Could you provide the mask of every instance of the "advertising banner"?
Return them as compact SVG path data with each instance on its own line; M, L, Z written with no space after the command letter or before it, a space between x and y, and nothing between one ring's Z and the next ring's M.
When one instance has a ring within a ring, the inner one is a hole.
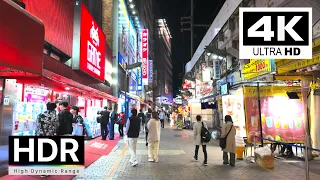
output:
M137 91L140 92L142 91L142 71L141 67L138 67L137 70Z
M148 71L149 75L149 76L148 80L150 84L151 83L153 82L153 60L149 60L149 73Z
M148 85L148 31L147 29L143 29L141 33L142 38L141 42L141 46L142 50L141 49L142 55L142 80L144 85Z
M98 79L104 83L105 77L105 59L106 43L106 39L104 34L102 30L94 20L90 13L86 8L84 4L81 4L81 10L80 43L80 64L79 66L81 70L90 75Z
M320 63L320 54L315 54L312 59L307 59L292 61L284 61L277 63L277 70L278 74L280 74L294 70L301 69L310 66ZM283 62L285 63L282 63Z
M222 102L223 116L230 115L232 118L234 123L234 127L235 127L237 131L237 135L244 137L246 136L245 117L244 106L243 101L244 99L242 90L237 93L230 95L222 96Z
M277 86L266 86L260 87L261 111L261 115L262 131L263 137L273 140L289 143L304 143L305 133L303 117L303 105L301 99L289 99L286 92L298 92L296 91L302 87L297 87L289 86L291 87ZM247 133L248 141L252 143L254 142L254 136L260 136L259 123L259 113L257 95L257 87L245 87L244 90L247 125ZM256 142L260 142L260 140L256 138Z
M275 70L275 65L274 60L267 59L261 60L259 60L251 59L249 64L244 65L242 72L243 70L244 78L247 80L254 78L270 73Z

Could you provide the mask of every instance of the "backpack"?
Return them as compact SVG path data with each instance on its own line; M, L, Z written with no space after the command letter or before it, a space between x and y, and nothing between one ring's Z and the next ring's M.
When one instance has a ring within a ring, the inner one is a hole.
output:
M227 138L229 134L233 127L233 125L232 125L228 133L224 138L220 138L219 146L223 149L227 148L226 147L227 141L226 143L227 139Z
M202 122L201 137L201 141L206 143L210 142L211 138L211 134L207 128L205 127L203 122Z

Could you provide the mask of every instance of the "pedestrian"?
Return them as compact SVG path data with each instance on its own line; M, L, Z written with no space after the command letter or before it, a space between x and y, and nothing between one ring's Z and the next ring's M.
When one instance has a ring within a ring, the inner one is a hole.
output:
M56 136L58 132L59 124L58 115L57 117L56 110L55 110L57 106L55 103L49 102L46 104L47 110L44 112L39 114L37 118L37 122L36 135L39 136ZM42 175L39 177L46 177L49 175Z
M119 115L118 119L118 123L119 127L118 125L118 131L120 135L120 138L123 138L124 134L123 130L125 122L125 116L124 112L121 112Z
M159 118L161 123L161 127L164 128L164 124L165 114L163 110L162 108L159 114Z
M152 111L149 107L148 110L146 114L146 122L144 123L146 123L144 128L145 130L146 146L148 146L148 129L147 125L152 116Z
M68 109L69 105L67 101L60 101L59 103L59 107L61 110L58 115L59 124L59 128L58 135L72 135L73 129L73 124L72 126L73 120L73 116L69 110Z
M158 118L157 112L152 112L152 117L149 121L147 125L148 129L148 150L149 162L158 162L159 159L158 156L160 141L160 131L161 127L160 126L160 122Z
M84 136L87 136L87 132L84 122L83 118L80 114L79 116L79 107L75 106L72 106L70 112L72 113L73 117L73 122L74 124L78 124L82 126L82 130L81 134Z
M125 134L127 135L128 139L129 148L131 157L129 162L132 163L132 166L137 166L138 164L138 162L136 158L136 152L137 140L139 136L140 132L140 120L138 116L137 115L137 111L134 107L131 111L131 116L127 121L126 126L126 130Z
M143 114L142 109L140 109L140 114L139 112L138 116L141 122L141 133L144 133L145 131L145 127L144 129L145 125L145 121L146 117L144 113Z
M221 131L221 136L222 138L226 138L226 146L224 150L223 148L223 164L233 166L235 166L235 161L236 143L236 137L235 139L236 134L236 130L234 126L233 125L232 117L230 115L226 115L225 118L225 124L223 124ZM230 155L230 159L229 161L228 152Z
M98 119L100 119L99 121L101 130L101 134L102 138L101 140L106 140L106 139L108 135L108 130L107 126L109 122L110 114L109 110L108 112L108 107L106 106L105 105L104 109L105 110L100 113L101 114L101 118Z
M109 110L110 114L109 127L110 127L109 130L109 140L114 140L114 126L117 120L118 114L117 116L117 112L116 114L115 112L110 106Z
M195 147L195 152L193 160L196 161L198 161L198 153L200 145L202 145L202 149L204 154L204 158L203 165L205 166L209 165L207 163L207 152L206 147L207 143L202 141L201 133L203 125L206 129L207 127L206 123L202 121L202 117L199 115L197 115L196 118L197 121L193 126L194 141Z

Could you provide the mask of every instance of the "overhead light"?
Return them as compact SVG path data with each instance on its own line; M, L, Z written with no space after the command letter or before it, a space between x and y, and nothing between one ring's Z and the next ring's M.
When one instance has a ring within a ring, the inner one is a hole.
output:
M135 20L138 20L138 17L135 17Z
M217 59L219 57L217 55L213 55L213 59Z
M138 22L137 20L137 24L140 24L139 20Z
M70 88L68 87L66 87L65 90L70 90Z
M136 12L134 11L131 13L136 14Z
M212 54L209 52L208 51L207 56L210 56Z
M130 4L130 8L134 8L134 5L132 4Z
M219 55L219 59L222 60L224 58L220 56Z
M129 2L132 2L132 0L129 0Z

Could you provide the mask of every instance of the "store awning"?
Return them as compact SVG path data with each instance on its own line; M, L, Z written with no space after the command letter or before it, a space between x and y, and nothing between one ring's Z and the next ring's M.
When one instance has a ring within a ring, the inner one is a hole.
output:
M38 19L20 7L10 0L2 0L0 3L0 47L1 51L0 56L0 76L15 77L38 76L42 76L42 62L43 58L44 38L44 33L45 31L43 23Z
M89 96L93 95L99 97L107 99L111 101L115 102L119 101L117 100L119 99L111 95L112 94L112 90L101 83L97 80L82 72L72 70L72 68L48 56L44 56L43 71L43 76L53 81L68 85L68 86L77 88L85 91L85 92Z

